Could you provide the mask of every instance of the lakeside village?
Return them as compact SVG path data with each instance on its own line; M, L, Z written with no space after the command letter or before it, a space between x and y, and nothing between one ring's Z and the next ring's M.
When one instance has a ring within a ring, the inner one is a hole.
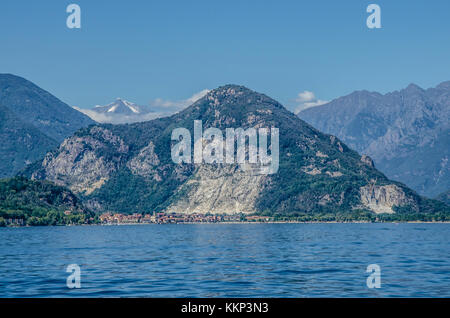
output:
M242 213L216 215L218 214L203 214L197 213L191 214L177 213L173 212L169 213L159 212L153 212L153 214L146 214L134 213L129 215L117 213L104 213L99 216L100 223L105 225L124 224L152 224L150 223L159 224L195 223L218 223L222 222L226 223L243 222L269 222L273 221L273 217L250 215L246 215Z

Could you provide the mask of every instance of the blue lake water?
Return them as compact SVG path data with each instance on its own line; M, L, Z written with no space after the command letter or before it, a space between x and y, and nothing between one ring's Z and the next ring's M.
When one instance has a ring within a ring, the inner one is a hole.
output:
M450 224L208 224L176 225L100 226L12 228L0 228L0 297L407 297L450 297ZM81 269L81 289L69 289L66 285L66 269L69 264L78 264ZM366 284L368 264L378 264L381 269L381 289L369 289Z

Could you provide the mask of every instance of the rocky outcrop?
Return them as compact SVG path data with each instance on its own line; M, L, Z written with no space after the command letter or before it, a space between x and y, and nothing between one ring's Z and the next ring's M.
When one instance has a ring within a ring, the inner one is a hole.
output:
M364 154L361 157L361 161L370 167L374 168L375 166L373 160L368 156Z
M204 165L199 167L191 178L176 191L175 196L175 202L167 208L167 212L190 213L218 213L222 214L245 213L254 213L258 211L256 202L264 186L266 177L262 175L256 175L243 171L238 166L227 166L221 167Z
M45 178L59 185L68 186L73 192L88 195L95 190L101 187L118 168L122 157L128 152L128 148L120 138L112 134L112 132L104 128L94 126L89 131L89 135L76 135L65 140L60 146L57 152L48 153L42 162L42 168L32 174L33 179Z
M155 148L153 142L150 142L147 146L140 150L139 154L133 158L127 163L127 167L131 170L133 174L139 175L145 177L153 177L157 181L162 181L161 176L157 173L157 168L160 163L160 161L154 149Z
M404 191L398 186L393 184L389 185L379 186L370 184L360 188L361 199L361 203L367 208L378 214L379 213L394 213L393 207L414 204L414 200L406 195Z

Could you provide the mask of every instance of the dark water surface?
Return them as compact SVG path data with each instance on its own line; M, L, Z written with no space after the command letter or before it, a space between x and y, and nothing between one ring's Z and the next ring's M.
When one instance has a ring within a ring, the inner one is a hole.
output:
M211 224L187 225L172 225L108 226L9 228L0 228L0 297L233 297L450 297L450 224ZM69 289L66 285L66 269L69 264L78 264L81 268L81 289ZM366 284L368 264L378 264L381 268L381 289L369 289Z

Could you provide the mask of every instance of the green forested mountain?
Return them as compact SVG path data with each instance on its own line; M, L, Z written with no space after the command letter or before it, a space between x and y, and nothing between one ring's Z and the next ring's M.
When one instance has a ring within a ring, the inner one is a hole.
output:
M67 187L82 196L91 207L99 211L109 210L127 213L161 211L213 213L256 213L284 217L295 217L306 220L336 220L385 218L403 220L425 219L443 220L449 217L450 211L444 203L423 198L402 184L391 181L375 168L371 159L350 149L336 137L322 133L300 119L277 102L267 96L236 85L227 85L214 90L183 111L172 116L141 123L118 125L96 125L79 131L62 143L57 150L47 154L43 160L29 167L23 174L36 179L47 179ZM268 175L256 175L243 170L237 164L174 164L171 159L171 134L174 128L187 128L193 137L194 120L202 120L204 130L212 126L225 132L225 128L277 127L280 134L280 165L277 173Z
M84 207L80 200L69 190L63 187L55 185L47 181L29 180L22 177L17 177L13 178L0 180L0 226L3 226L12 221L23 220L23 225L51 225L74 224L81 224L94 222L94 214Z

